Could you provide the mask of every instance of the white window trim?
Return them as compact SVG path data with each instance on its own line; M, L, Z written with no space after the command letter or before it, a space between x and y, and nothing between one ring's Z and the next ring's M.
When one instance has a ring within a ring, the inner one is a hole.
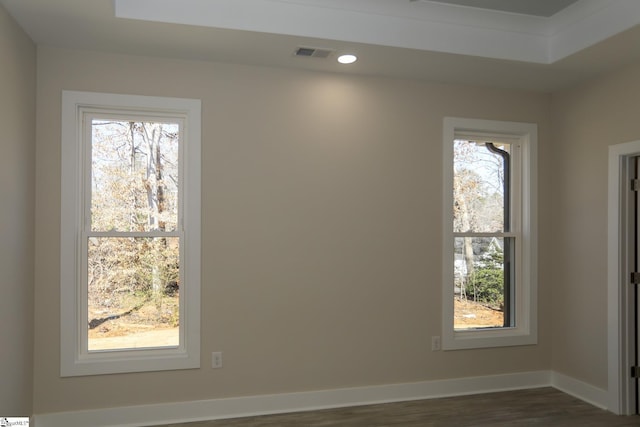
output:
M451 350L526 345L537 344L537 155L537 124L447 117L443 121L443 271L442 294L442 350ZM511 328L502 328L461 331L454 330L454 300L452 290L454 279L453 240L453 140L467 134L486 134L518 139L522 148L522 160L520 189L522 208L520 250L516 262L516 326Z
M193 99L170 98L70 91L62 91L61 230L61 272L60 279L61 305L61 376L73 376L199 368L200 358L201 204L200 200L201 190L201 101ZM92 108L111 109L118 111L129 111L134 115L145 113L183 117L185 121L182 143L185 147L181 153L184 157L181 179L181 190L184 202L182 219L184 231L184 251L184 278L190 285L181 290L180 333L180 344L176 347L105 351L87 351L87 340L82 338L86 334L87 322L83 305L83 290L81 285L80 238L84 207L82 190L84 182L85 150L83 146L82 111Z

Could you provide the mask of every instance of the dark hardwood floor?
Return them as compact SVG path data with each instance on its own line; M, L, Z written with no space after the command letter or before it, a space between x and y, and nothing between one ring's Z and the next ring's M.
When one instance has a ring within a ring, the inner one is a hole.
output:
M158 427L314 427L340 426L367 427L400 426L416 427L421 426L562 426L604 426L609 427L640 426L640 416L617 416L552 388L534 389L435 399L312 411L181 424L170 424Z

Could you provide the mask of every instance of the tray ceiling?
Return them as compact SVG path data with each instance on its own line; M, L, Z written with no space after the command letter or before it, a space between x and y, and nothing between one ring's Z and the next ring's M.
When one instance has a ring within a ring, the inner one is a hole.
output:
M640 0L630 0L275 0L0 0L2 4L36 43L40 45L141 55L203 60L325 71L548 91L560 89L613 68L640 59ZM293 54L299 46L330 50L333 54L322 59L297 57ZM359 61L346 67L337 64L335 56L346 52L359 54Z

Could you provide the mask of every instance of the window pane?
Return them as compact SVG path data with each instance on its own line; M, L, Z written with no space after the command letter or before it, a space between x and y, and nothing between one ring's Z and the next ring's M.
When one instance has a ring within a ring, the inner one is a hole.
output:
M482 237L456 237L454 244L454 329L458 330L463 329L486 328L502 327L509 323L505 314L505 264L505 241L509 247L513 245L511 238ZM507 283L508 289L512 288L512 283Z
M454 140L454 232L499 232L508 231L508 218L505 225L505 220L508 216L505 208L508 204L505 200L505 156L509 156L509 145L495 143L492 147L483 142L479 142L463 140ZM493 152L488 148L494 148Z
M124 121L101 119L92 119L91 176L91 231L172 231L177 229L178 217L178 159L179 125L175 123L143 122Z
M161 238L133 238L89 237L88 245L88 349L93 350L175 346L179 345L179 237Z

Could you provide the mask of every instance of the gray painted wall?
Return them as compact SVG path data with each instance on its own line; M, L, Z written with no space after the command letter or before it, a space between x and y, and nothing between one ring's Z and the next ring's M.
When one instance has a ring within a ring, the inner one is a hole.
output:
M35 96L36 74L36 48L30 39L6 12L4 8L0 7L0 210L0 415L30 415L32 411L33 312L34 264L34 229L35 197L34 189L35 173Z

